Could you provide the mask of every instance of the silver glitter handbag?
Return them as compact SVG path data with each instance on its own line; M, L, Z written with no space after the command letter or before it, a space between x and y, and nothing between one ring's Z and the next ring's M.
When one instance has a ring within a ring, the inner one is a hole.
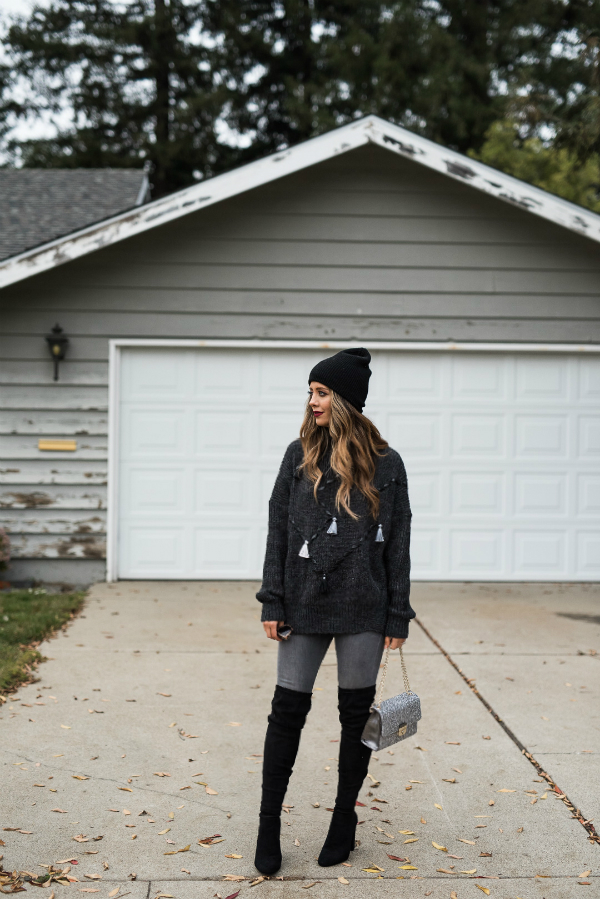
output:
M417 723L421 718L421 709L419 697L410 689L402 648L400 646L400 654L405 691L382 702L381 700L388 667L390 651L388 647L376 702L371 708L371 713L363 731L361 742L372 750L381 750L417 733Z

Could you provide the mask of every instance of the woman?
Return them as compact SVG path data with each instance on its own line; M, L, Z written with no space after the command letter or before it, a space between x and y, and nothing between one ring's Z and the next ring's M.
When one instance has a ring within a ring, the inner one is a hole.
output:
M367 772L371 752L360 741L375 694L375 685L384 645L396 649L407 640L409 620L415 616L409 602L410 580L409 538L411 517L404 464L362 412L368 392L370 354L363 348L345 350L316 364L309 376L309 398L299 438L286 451L270 502L269 528L262 586L256 598L264 604L261 617L267 637L279 642L277 682L265 741L261 810L255 864L262 874L273 874L281 867L280 832L281 810L311 700L314 680L331 640L335 639L338 666L340 730L338 791L329 831L318 860L321 867L343 863L355 847L356 799ZM293 631L286 640L277 633L284 625Z

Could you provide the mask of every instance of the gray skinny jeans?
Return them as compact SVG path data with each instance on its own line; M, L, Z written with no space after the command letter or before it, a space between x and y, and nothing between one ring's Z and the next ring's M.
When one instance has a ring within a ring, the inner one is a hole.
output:
M325 635L319 634L301 635L292 633L288 640L279 643L277 673L277 685L299 692L311 693L320 666L332 640L334 640L337 658L339 686L344 689L361 689L374 685L376 681L384 646L385 635L373 632L366 632L357 634Z

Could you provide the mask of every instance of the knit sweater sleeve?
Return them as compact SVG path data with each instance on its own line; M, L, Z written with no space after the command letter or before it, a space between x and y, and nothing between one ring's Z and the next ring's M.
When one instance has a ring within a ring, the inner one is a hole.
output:
M409 621L416 616L410 604L410 534L412 513L410 507L406 473L403 463L399 459L400 467L397 476L393 509L392 528L384 553L388 586L388 612L386 630L386 636L402 638L408 637Z
M284 575L288 544L288 517L289 501L292 482L294 476L297 441L294 441L286 451L273 490L269 504L269 525L261 588L256 596L263 606L261 621L284 621Z

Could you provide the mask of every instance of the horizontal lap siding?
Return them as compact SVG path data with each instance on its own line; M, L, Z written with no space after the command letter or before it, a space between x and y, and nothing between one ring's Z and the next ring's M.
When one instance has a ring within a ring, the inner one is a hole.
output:
M105 558L108 339L112 337L332 339L358 343L381 340L600 342L600 248L592 242L378 148L364 148L250 192L15 285L0 292L0 515L12 534L14 556L32 560L95 560ZM55 385L44 336L58 320L72 341ZM41 436L77 440L75 453L42 452L37 447Z

